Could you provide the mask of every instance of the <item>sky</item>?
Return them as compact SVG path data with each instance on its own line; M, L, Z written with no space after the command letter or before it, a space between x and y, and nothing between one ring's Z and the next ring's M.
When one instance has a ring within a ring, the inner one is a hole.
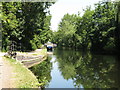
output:
M78 10L81 14L82 16L83 12L83 9L87 8L86 7L86 6L90 6L90 4L93 10L94 8L94 4L100 2L98 1L103 1L101 0L57 0L55 4L53 4L50 8L50 12L52 16L51 23L51 30L56 31L57 31L58 27L58 25L63 17L66 13L73 14L77 14L78 12Z

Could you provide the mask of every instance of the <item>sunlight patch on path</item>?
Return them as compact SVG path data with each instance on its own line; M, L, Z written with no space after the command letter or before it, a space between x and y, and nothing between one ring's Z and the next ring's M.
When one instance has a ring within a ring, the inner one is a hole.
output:
M2 55L3 57L4 55L5 54L0 52L0 90L3 88L12 88L13 87L12 82L12 77L11 79L12 73L12 69L7 63L7 62L2 59Z

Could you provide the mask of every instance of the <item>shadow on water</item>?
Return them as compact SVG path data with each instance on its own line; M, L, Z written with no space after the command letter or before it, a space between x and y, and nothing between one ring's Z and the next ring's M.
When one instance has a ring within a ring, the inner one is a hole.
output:
M88 88L120 88L120 77L119 79L120 74L119 69L120 71L120 57L108 55L99 55L91 54L90 52L86 52L69 50L55 50L54 53L54 55L49 55L48 59L40 64L33 67L31 69L35 75L36 75L40 82L44 82L44 84L43 86L50 88ZM67 85L68 84L70 85Z
M51 72L52 67L52 63L50 62L51 58L52 57L48 57L46 60L41 63L30 68L29 68L34 74L37 78L38 80L41 84L40 86L44 87L44 86L49 84L49 83L52 78L50 74Z

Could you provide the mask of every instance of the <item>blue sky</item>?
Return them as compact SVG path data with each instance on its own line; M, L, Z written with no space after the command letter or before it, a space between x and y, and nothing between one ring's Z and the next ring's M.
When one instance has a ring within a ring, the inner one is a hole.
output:
M58 27L58 25L62 18L66 13L73 14L77 14L78 12L78 10L81 14L82 16L83 12L82 13L83 9L87 8L86 7L86 6L90 6L90 4L92 8L94 8L94 4L100 1L103 1L101 0L57 0L57 2L50 7L50 13L52 14L51 25L51 29L54 31L56 31Z

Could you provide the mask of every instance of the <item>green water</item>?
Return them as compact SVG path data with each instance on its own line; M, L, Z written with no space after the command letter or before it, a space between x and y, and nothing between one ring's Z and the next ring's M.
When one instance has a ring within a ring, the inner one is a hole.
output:
M47 88L120 88L120 58L119 56L105 55L98 55L92 54L89 52L78 51L68 50L54 50L53 54L49 55L48 54L48 59L37 65L31 68L30 68L35 75L36 75L40 82L43 82L43 86Z

